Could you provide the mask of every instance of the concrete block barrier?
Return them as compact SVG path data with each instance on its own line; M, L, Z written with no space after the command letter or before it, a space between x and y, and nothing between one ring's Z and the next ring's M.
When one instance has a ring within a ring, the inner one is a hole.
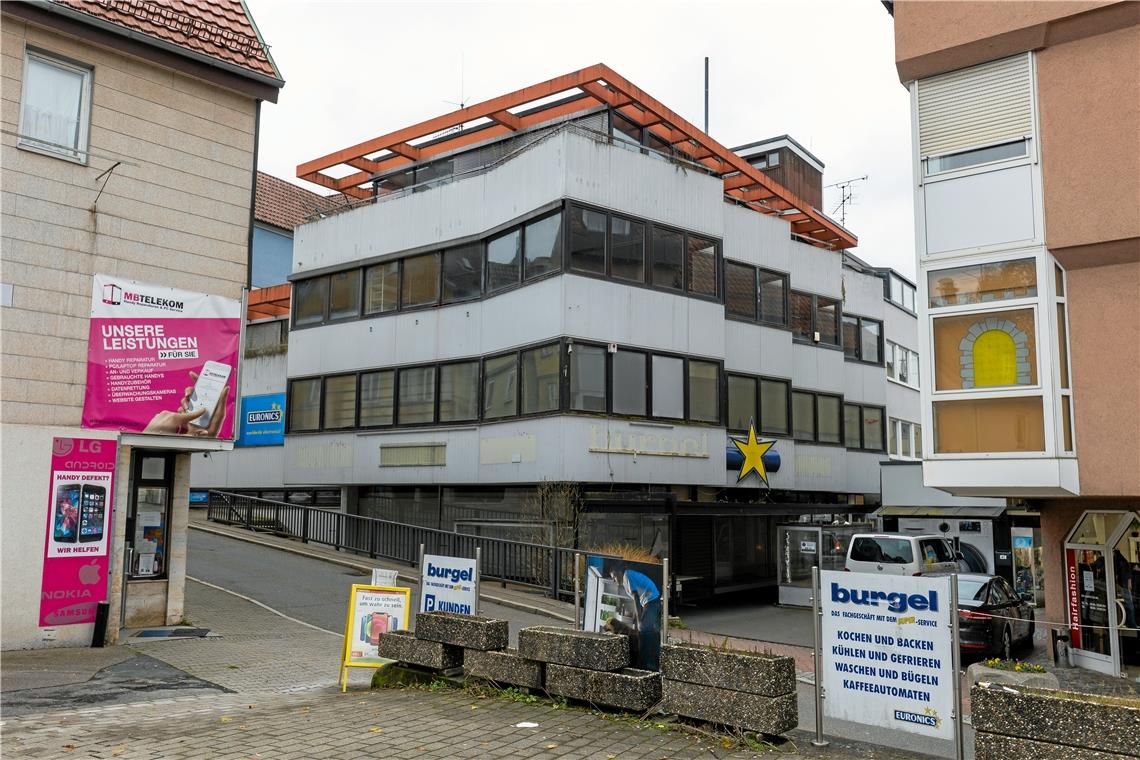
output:
M415 634L417 639L439 642L462 648L484 651L503 649L507 647L509 639L509 627L507 621L454 613L436 612L423 612L416 615Z
M646 712L661 700L662 679L659 673L629 668L613 672L601 671L549 663L546 667L546 689L549 693L633 712Z
M669 644L662 647L661 660L662 675L666 679L720 688L724 688L773 697L795 692L796 684L795 662L792 657L753 652L720 650L706 646L686 644Z
M507 649L500 651L485 651L470 649L464 653L464 668L467 675L482 678L497 684L539 689L544 687L544 663L524 658L514 649Z
M990 683L977 683L970 692L972 721L976 734L976 760L1017 760L1021 758L1095 758L1140 757L1140 700Z
M628 637L616 634L582 631L566 628L543 626L536 626L519 630L518 648L519 654L528 659L591 670L614 671L627 667L630 663L630 646Z
M710 722L768 734L780 734L794 729L798 723L798 708L795 692L773 697L753 693L666 679L662 683L663 698L661 709L665 712Z
M436 670L444 670L461 666L464 661L464 649L434 641L418 639L409 631L396 631L380 635L378 642L378 654L382 657Z

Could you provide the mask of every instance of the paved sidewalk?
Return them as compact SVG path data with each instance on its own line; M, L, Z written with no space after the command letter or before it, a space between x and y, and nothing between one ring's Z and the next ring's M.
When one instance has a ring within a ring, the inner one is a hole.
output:
M395 758L599 758L610 760L729 758L736 760L765 756L752 751L723 749L712 736L662 730L624 718L606 718L588 711L475 696L468 692L387 689L367 691L370 671L355 669L347 695L336 688L341 638L286 619L223 591L191 582L187 586L187 601L197 620L221 636L130 644L128 648L175 667L196 678L236 692L151 700L143 693L131 704L103 704L82 709L48 707L42 712L13 717L6 713L0 723L0 752L6 758L90 757L95 758L341 758L367 755ZM863 758L902 760L916 755L869 745L837 744L818 754L801 734L780 749L783 755L851 760Z

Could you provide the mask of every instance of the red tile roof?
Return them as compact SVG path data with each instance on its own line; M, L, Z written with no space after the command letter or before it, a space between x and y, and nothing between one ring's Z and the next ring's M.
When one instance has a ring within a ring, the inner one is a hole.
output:
M323 196L264 172L258 171L255 201L255 220L290 231L307 220L309 216L317 212L344 204L342 196Z
M58 4L190 50L277 80L281 77L251 18L240 0L94 0L53 0Z

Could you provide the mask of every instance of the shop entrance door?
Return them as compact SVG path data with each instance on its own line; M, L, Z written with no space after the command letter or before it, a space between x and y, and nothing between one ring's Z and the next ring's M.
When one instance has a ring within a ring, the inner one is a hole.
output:
M1140 677L1140 654L1137 650L1136 605L1135 591L1140 567L1140 518L1130 512L1090 511L1084 513L1065 543L1065 575L1069 630L1074 661L1080 666L1115 676Z
M819 526L779 526L777 542L779 554L778 566L779 596L779 604L808 607L812 605L812 566L822 567L821 557L822 547L822 530Z

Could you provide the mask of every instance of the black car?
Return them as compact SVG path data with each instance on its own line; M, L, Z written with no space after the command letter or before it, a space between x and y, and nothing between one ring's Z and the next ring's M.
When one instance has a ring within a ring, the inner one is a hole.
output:
M1006 659L1012 659L1014 649L1019 645L1032 646L1035 629L1034 609L1022 599L1004 577L977 573L957 574L958 591L960 644L962 655L991 655Z

